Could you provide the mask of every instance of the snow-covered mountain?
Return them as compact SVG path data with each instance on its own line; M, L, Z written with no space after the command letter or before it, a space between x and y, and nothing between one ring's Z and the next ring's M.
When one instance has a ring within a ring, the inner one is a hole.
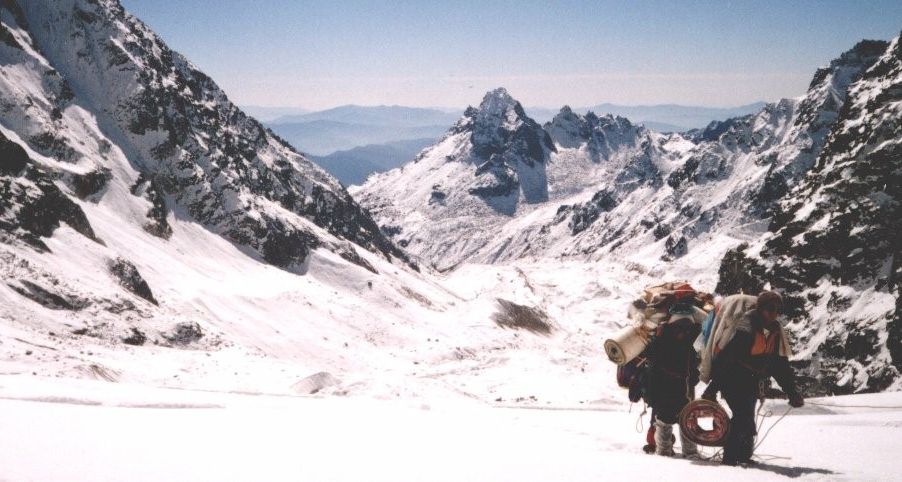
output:
M823 147L803 179L780 201L770 224L771 233L749 247L745 245L730 253L730 260L752 275L745 282L753 284L769 281L787 294L793 331L807 347L800 357L805 361L807 382L823 392L848 393L861 389L884 390L898 378L902 365L902 297L899 292L902 220L899 204L902 199L902 91L902 48L897 37L888 48L877 43L861 43L854 52L870 57L878 54L880 58L849 87L846 99L838 99L838 114L828 116L821 132L829 130L829 135L817 137ZM822 71L812 84L824 85ZM832 65L841 64L849 64L848 54Z
M19 338L91 335L111 343L218 344L211 316L217 308L204 304L218 296L226 296L242 278L283 283L274 293L297 288L296 275L334 270L338 279L358 281L390 271L393 285L416 269L336 180L233 105L214 82L166 45L115 1L66 0L55 2L4 2L0 7L0 256L2 314L5 329L27 329ZM323 300L310 313L331 309ZM303 297L319 297L312 288ZM319 279L320 290L331 282Z
M156 36L114 2L11 2L4 7L3 79L3 126L16 134L24 145L55 162L45 163L44 170L52 170L75 192L80 184L89 184L81 197L95 203L103 199L113 181L127 186L134 197L143 197L155 205L147 221L150 231L166 237L167 196L171 196L172 208L184 210L192 218L234 242L257 251L265 260L282 267L303 263L310 250L322 245L340 245L343 238L385 256L404 257L378 230L375 225L335 180L234 106L214 83L178 54L168 49ZM353 258L353 249L333 247Z
M496 261L509 256L510 248L522 253L522 246L511 245L510 238L501 239L499 229L571 196L580 193L615 174L616 166L633 159L635 154L645 160L618 175L618 179L640 184L648 178L652 156L657 156L652 133L622 118L581 116L566 108L545 129L527 117L520 104L503 88L487 93L479 107L467 109L463 116L435 146L425 150L412 162L390 172L372 176L362 188L352 190L399 244L440 270L444 270L466 261Z
M470 109L441 142L401 168L375 177L354 192L388 234L425 262L443 271L473 260L492 263L542 259L616 260L644 273L702 279L720 267L719 293L729 294L743 287L739 269L729 269L740 254L730 249L770 238L768 227L779 229L787 212L810 210L792 206L795 199L835 157L832 136L845 122L855 126L867 121L881 128L874 137L885 143L902 137L893 126L894 86L886 59L895 48L882 41L863 41L817 72L805 96L769 104L756 114L731 119L683 134L657 134L617 117L576 114L566 107L542 129L553 140L532 158L543 174L522 188L522 175L512 167L526 164L490 162L474 154L483 136L475 135L470 118L504 119L489 125L491 132L506 133L531 124L511 110L498 109L497 99L505 98L504 105L518 106L503 89L489 93L478 109ZM891 358L885 348L896 343L879 329L874 351L885 354L868 358L868 370L881 373L880 382L869 383L865 376L833 378L837 369L816 364L807 375L810 391L881 389L897 378L901 357ZM829 349L822 337L810 335L811 326L846 317L848 306L832 305L821 315L812 297L789 313L802 348L797 361L807 366ZM796 262L786 272L774 269L766 278L796 301L819 284L815 277L796 282ZM864 191L884 191L894 185L888 171L878 176L864 172L849 183ZM794 257L805 252L804 243L795 240L807 231L795 229L781 251L764 253L768 256ZM884 279L881 289L863 283L849 288L857 297L875 288L890 300L898 300L898 289ZM885 310L846 318L883 326L893 315ZM510 144L510 151L492 151L496 159L523 157L525 143ZM892 248L875 245L873 259L892 264ZM854 109L856 95L864 88L869 96L868 108ZM852 243L831 246L844 256L859 256ZM856 207L866 205L847 196L857 191L850 189L839 196ZM837 358L845 362L865 352L854 350ZM545 197L528 196L538 185L544 190ZM885 163L898 167L898 159L890 155ZM869 81L876 71L887 71L881 78ZM888 194L886 204L895 207L893 193ZM883 220L880 229L895 227ZM531 138L543 139L542 133L535 131ZM885 110L873 106L884 100ZM895 208L883 208L882 217ZM833 323L836 334L845 331ZM848 176L853 170L836 170Z
M580 266L549 274L542 268L460 270L454 277L437 278L406 263L406 255L381 234L376 224L332 178L231 104L214 83L113 1L73 0L34 2L0 2L0 356L2 388L19 387L28 380L46 381L59 397L68 378L87 378L109 383L249 393L390 398L461 398L489 403L501 399L523 404L611 402L615 396L597 392L597 383L576 383L611 375L614 366L597 364L596 340L613 326L618 305L601 306L590 298L598 290L621 298L627 290L600 284ZM503 314L501 299L508 308L526 307L546 320L548 332L541 334L506 328L495 319ZM531 123L526 133L485 138L486 149L501 150L543 131ZM560 275L583 278L587 290L571 293L551 281ZM572 306L564 319L561 307L544 299ZM474 117L470 122L482 124L493 121ZM605 323L593 323L606 309ZM534 391L537 382L548 391Z

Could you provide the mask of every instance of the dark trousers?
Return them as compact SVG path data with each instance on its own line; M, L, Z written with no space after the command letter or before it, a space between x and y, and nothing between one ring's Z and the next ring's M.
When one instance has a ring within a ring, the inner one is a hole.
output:
M654 372L650 378L648 390L651 396L649 402L653 409L653 413L656 419L664 423L671 424L677 423L679 414L691 399L689 393L690 389L694 399L694 389L688 386L686 377L675 377L666 373Z
M754 438L756 434L755 414L757 399L756 389L735 389L733 390L724 390L722 393L732 413L729 433L723 453L723 463L733 465L751 460L753 454L754 444Z

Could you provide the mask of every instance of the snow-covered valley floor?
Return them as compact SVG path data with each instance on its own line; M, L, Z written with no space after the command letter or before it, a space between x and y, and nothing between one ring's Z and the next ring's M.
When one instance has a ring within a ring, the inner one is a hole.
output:
M151 480L293 480L401 481L604 480L750 480L796 478L807 480L899 480L897 457L902 451L902 392L808 400L807 407L793 410L775 426L757 452L763 463L753 468L720 467L715 463L645 455L640 451L644 435L636 432L637 410L625 404L530 409L493 406L464 397L433 402L323 396L278 396L151 388L146 386L86 380L53 380L5 374L0 380L0 480L134 481ZM766 428L788 409L784 403L772 401L768 405L774 414L763 423Z
M0 325L0 481L205 480L487 481L516 480L719 479L744 480L795 477L822 480L898 480L895 455L902 452L902 409L838 408L814 404L902 407L902 392L811 400L807 407L790 412L770 433L758 452L764 462L757 468L726 468L710 462L654 457L641 452L645 434L636 431L641 407L628 405L625 392L615 386L614 365L605 359L601 341L625 322L626 304L653 280L683 276L704 290L713 286L712 274L677 266L666 272L619 264L538 261L510 266L466 265L430 284L415 284L423 294L414 304L391 294L405 286L392 278L367 288L366 279L343 279L314 265L304 278L269 269L254 286L283 286L246 299L229 293L186 297L186 302L224 343L190 349L150 345L135 347L66 332L70 320L60 319L60 331L14 322ZM492 320L498 297L544 309L555 329L547 336L499 327ZM309 313L307 300L333 291L328 314L298 322L293 313ZM371 302L362 310L347 293L358 284ZM768 402L773 415L763 423L766 428L787 410L783 402ZM7 305L12 321L29 305ZM301 283L334 287L319 291L290 284Z

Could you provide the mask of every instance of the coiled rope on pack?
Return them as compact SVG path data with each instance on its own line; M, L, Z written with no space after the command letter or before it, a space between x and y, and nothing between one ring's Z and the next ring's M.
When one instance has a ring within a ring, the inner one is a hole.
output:
M719 403L704 399L698 399L690 402L681 412L678 419L681 432L690 440L700 445L707 446L724 446L730 430L729 416ZM699 423L700 418L712 418L712 430L707 430L702 428Z

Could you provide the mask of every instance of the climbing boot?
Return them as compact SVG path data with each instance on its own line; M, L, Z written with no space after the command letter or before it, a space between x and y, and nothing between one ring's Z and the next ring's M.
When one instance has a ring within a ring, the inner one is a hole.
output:
M655 437L656 449L655 453L658 455L670 456L674 456L673 445L673 426L662 422L658 420L655 420Z
M699 455L696 443L692 441L684 434L682 429L680 429L680 433L681 453L684 458L698 458Z

